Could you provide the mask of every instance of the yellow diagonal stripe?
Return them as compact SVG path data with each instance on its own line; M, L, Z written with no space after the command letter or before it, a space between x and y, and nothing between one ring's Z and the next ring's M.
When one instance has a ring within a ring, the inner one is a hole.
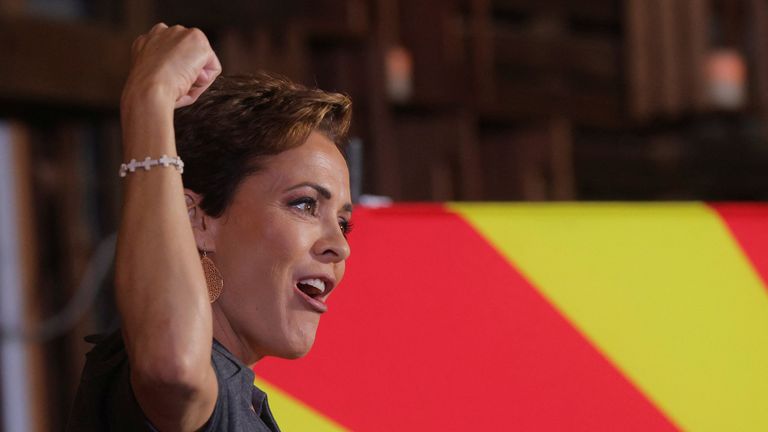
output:
M273 385L257 377L254 384L260 389L268 394L269 406L282 432L303 432L307 431L326 432L344 432L349 431L312 408Z
M715 212L702 204L582 204L532 205L452 204L451 208L463 216L526 276L549 301L605 355L658 407L683 429L694 431L768 431L768 296L759 278Z

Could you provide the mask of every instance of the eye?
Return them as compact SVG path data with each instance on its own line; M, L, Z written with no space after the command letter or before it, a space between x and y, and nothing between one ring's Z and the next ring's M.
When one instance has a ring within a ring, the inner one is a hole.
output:
M315 216L317 212L317 200L311 197L304 197L288 203L290 206L295 208L301 212L310 215Z
M342 218L342 219L339 220L339 225L343 234L346 238L349 234L352 230L353 226L352 222Z

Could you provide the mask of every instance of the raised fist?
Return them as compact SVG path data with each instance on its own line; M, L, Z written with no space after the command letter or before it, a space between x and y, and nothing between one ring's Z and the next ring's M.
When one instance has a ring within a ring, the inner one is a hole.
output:
M134 42L132 48L132 66L123 91L124 100L128 95L151 96L159 96L161 102L172 103L174 108L185 106L193 103L210 85L221 72L221 66L204 33L197 28L187 28L178 25L171 27L159 22L147 33L138 37Z

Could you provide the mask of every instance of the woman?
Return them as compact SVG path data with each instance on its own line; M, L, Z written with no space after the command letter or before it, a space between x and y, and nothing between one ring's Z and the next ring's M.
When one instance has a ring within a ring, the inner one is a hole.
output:
M221 67L205 36L199 30L159 24L133 42L132 67L120 101L125 160L150 161L148 168L123 165L125 194L116 257L116 297L122 320L121 332L103 340L89 353L69 430L157 430L166 431L227 430L277 430L263 394L254 387L250 366L266 355L293 359L306 354L312 345L321 314L327 310L325 300L343 276L345 261L350 252L346 239L351 211L348 172L339 148L350 122L350 100L344 96L310 89L267 75L236 79L218 78Z

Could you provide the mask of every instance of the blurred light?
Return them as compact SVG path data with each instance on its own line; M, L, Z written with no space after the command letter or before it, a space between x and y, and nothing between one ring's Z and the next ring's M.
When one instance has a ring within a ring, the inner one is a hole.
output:
M718 49L709 53L706 63L706 78L708 98L715 108L733 110L745 107L747 97L746 86L746 68L744 58L738 51L731 49Z
M393 46L386 52L386 87L389 98L393 101L403 103L411 99L413 84L413 66L411 54L404 46Z

